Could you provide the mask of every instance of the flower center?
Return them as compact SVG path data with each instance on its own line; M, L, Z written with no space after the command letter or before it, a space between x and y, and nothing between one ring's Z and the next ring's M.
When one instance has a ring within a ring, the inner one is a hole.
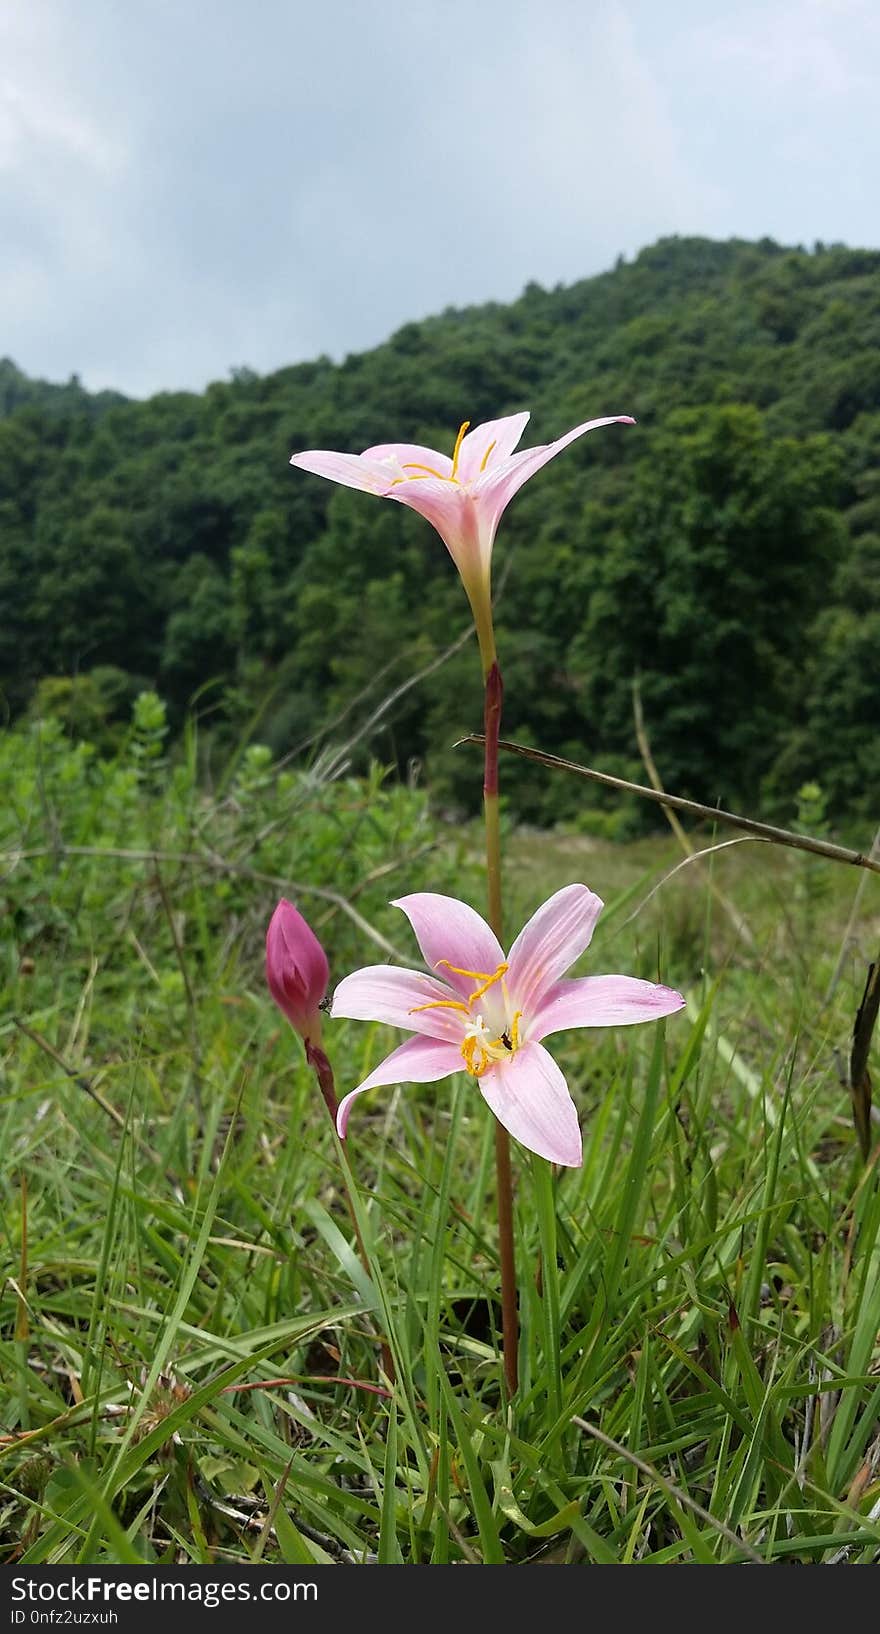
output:
M461 1047L461 1054L469 1074L479 1079L494 1063L504 1061L520 1048L519 1024L523 1014L520 1010L510 1013L510 1000L504 977L508 968L507 963L501 963L493 973L474 971L452 966L448 960L443 959L438 962L437 968L443 965L453 973L473 979L479 984L466 1000L438 1000L415 1007L410 1013L438 1008L448 1008L464 1014L469 1022ZM501 1029L488 1025L482 1014L472 1008L499 982L503 1001L504 1025Z
M407 462L401 467L405 472L414 474L396 478L391 486L399 485L403 482L425 480L428 476L460 486L462 485L458 476L458 466L463 442L471 421L464 421L459 427L452 458L452 472L447 475L433 467L416 462ZM496 444L494 439L487 448L480 465L480 472L485 471Z

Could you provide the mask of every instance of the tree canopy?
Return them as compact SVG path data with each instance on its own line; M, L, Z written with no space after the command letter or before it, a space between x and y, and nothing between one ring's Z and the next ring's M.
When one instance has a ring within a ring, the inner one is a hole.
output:
M243 368L199 394L165 393L143 402L28 379L7 359L0 366L0 687L12 713L45 709L110 732L141 686L156 686L179 722L195 695L208 699L215 730L257 734L283 753L347 711L345 731L415 669L431 662L467 624L467 607L451 561L428 525L410 512L289 469L289 453L310 446L358 450L380 440L416 440L451 450L458 424L531 408L525 443L547 441L590 416L630 412L640 423L595 433L529 484L504 517L496 547L499 641L505 675L507 733L606 768L638 776L631 689L637 675L653 752L666 781L683 793L788 812L804 779L819 780L837 817L877 813L880 777L880 253L817 244L810 253L773 243L667 238L601 276L549 291L531 283L517 302L454 310L401 328L385 345L335 364L325 357L261 377ZM380 752L401 767L423 762L435 797L456 807L473 800L474 766L451 742L480 718L474 655L468 646L389 710ZM572 816L597 794L517 769L519 812L539 822ZM70 697L73 683L86 689L78 711Z

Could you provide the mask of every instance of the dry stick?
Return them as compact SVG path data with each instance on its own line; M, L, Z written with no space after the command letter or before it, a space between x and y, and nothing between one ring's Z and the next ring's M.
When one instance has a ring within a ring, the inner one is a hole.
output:
M639 750L652 787L658 793L665 793L652 753L645 728L640 689L638 678L633 679L633 703L635 730ZM738 935L754 949L755 940L747 923L732 902L719 887L713 876L710 872L705 876L710 891L730 919ZM694 857L696 852L675 811L667 805L664 812L679 843L688 857Z
M453 641L450 645L421 669L408 677L385 698L350 739L331 758L323 774L326 781L337 774L343 760L360 741L373 729L400 698L447 663L467 643L474 631L473 620ZM507 560L492 601L493 610L497 607L502 598L512 565L512 553Z
M868 1064L871 1040L880 1010L880 959L869 966L864 994L855 1019L849 1069L849 1088L852 1099L853 1117L863 1160L868 1162L871 1150L871 1123L872 1085Z
M754 1564L768 1564L747 1542L680 1488L666 1478L655 1468L579 1416L573 1415L571 1422L608 1449L629 1463L676 1502L691 1510Z
M553 769L562 770L627 794L631 794L695 817L736 827L757 838L824 857L830 860L862 868L880 874L880 856L867 855L849 848L800 834L678 796L672 795L619 778L510 740L499 740L499 748ZM457 741L454 747L465 745L485 746L484 734L470 734Z
M421 670L401 683L381 702L367 719L329 761L324 770L325 780L329 780L340 771L346 758L362 739L368 735L400 698L404 696L417 684L443 666L471 637L473 630L472 623L456 637L453 643Z
M341 726L363 700L381 681L398 662L400 654L396 652L393 657L385 663L366 685L355 694L340 712L328 722L297 743L275 762L273 769L278 770L290 764L302 753L323 738L327 738L337 727Z
M88 1079L69 1064L50 1042L18 1018L13 1016L13 1024L56 1063L68 1077L76 1083L78 1087L91 1097L95 1102L117 1125L121 1130L126 1128L126 1120L120 1112L99 1093ZM150 1153L151 1158L155 1159L155 1154Z
M406 693L447 663L466 643L474 630L471 622L442 652L399 684L380 704L341 749L327 751L329 757L323 766L318 762L314 775L319 782L326 783L341 772L345 758L362 739ZM324 738L345 720L398 660L399 655L383 667L333 720L289 751L276 764L274 770L281 769L320 738ZM286 812L281 818L274 819L255 835L241 856L250 854L264 839L290 819ZM494 602L500 599L509 571L510 559L501 580Z
M740 845L752 843L770 845L770 841L755 836L741 835L692 852L665 873L631 913L617 927L617 932L625 928L636 919L659 891L673 878L691 864L713 855Z

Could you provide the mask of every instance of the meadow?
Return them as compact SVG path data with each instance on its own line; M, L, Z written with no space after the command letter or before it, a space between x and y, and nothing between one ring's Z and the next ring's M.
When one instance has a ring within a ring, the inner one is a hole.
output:
M548 833L506 823L506 918L515 929L553 888L581 879L607 904L583 968L663 979L686 994L688 1008L662 1025L564 1035L553 1042L584 1124L584 1167L554 1171L514 1146L521 1388L506 1401L501 1363L491 1117L469 1078L373 1092L357 1104L344 1148L336 1139L297 1040L269 999L262 970L265 929L279 895L295 899L328 950L334 982L357 964L417 959L406 922L389 899L417 888L454 893L483 909L485 880L480 826L439 820L423 790L388 778L380 765L355 778L341 749L311 750L285 764L257 744L213 754L193 723L172 748L161 701L143 693L117 752L105 757L49 718L12 727L0 737L2 964L0 1023L0 1561L31 1563L860 1563L880 1561L880 1203L874 1154L863 1163L843 1082L854 1017L880 934L877 879L814 857L744 841L690 864L666 827L623 845L565 827ZM336 1020L324 1032L342 1093L398 1042L390 1028ZM811 789L790 819L822 829L821 791ZM347 1189L367 1254L357 1254Z

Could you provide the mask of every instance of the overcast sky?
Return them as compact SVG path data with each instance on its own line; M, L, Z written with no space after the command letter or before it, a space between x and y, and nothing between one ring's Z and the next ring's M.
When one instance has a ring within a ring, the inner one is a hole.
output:
M530 279L549 286L595 273L669 232L877 246L880 235L880 0L381 0L4 0L0 0L0 349L29 373L60 380L77 371L90 388L112 386L139 396L164 388L199 387L244 363L262 372L325 352L336 358L378 343L404 322L453 305L515 297Z

